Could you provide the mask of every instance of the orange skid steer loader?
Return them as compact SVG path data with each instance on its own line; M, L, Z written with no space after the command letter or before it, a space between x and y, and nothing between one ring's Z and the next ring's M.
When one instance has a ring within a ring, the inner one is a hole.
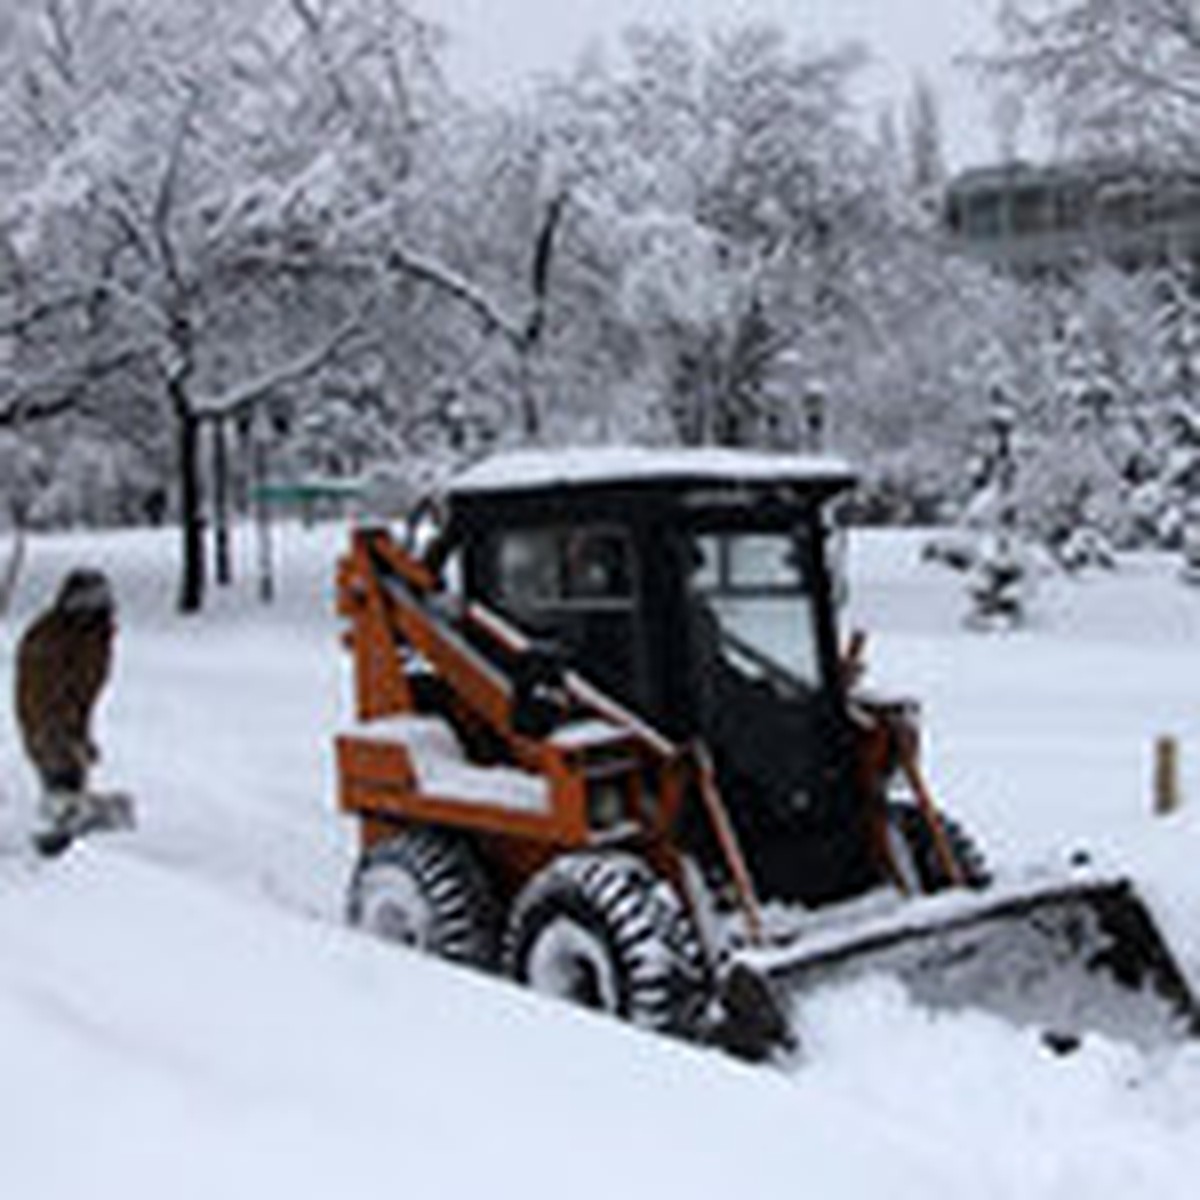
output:
M359 530L339 570L339 604L355 669L357 723L337 739L340 802L361 824L361 856L350 886L350 919L382 937L511 977L540 991L759 1060L797 1044L796 999L813 987L885 969L901 978L918 1000L936 1005L980 1004L1039 1027L1061 1047L1093 1028L1140 1040L1195 1032L1198 1010L1188 983L1131 883L1073 871L1020 887L994 885L968 835L935 805L918 767L915 706L859 692L861 643L839 653L826 507L854 478L838 461L724 451L661 452L625 450L501 455L466 472L450 488L444 525L422 555L380 530Z

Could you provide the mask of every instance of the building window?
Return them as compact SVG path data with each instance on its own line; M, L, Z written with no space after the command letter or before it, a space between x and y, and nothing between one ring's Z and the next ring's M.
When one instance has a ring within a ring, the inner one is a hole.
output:
M983 193L967 198L966 209L965 232L968 238L987 238L999 236L1002 231L1002 197L996 193Z

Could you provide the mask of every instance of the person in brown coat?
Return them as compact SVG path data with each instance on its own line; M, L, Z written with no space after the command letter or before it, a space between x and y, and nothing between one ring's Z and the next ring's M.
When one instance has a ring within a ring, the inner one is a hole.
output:
M87 789L89 772L99 755L91 731L92 713L110 675L117 609L111 587L103 572L79 568L68 573L52 606L32 623L22 637L17 651L16 712L25 749L40 777L43 790L42 811L47 826L35 839L45 853L58 853L89 826Z

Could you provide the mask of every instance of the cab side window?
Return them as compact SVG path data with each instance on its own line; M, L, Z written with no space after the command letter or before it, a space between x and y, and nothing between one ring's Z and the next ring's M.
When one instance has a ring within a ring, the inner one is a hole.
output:
M551 530L521 530L507 534L498 540L494 552L494 567L498 602L515 616L524 617L554 604L559 594L558 553L555 536Z
M567 601L599 601L607 604L627 606L633 598L631 553L626 536L618 531L599 529L572 530L564 539L564 555L563 598Z
M519 529L500 534L493 545L492 574L496 605L530 635L554 641L570 664L584 671L591 680L628 704L637 700L639 688L635 640L634 599L637 582L633 548L628 533L611 525Z
M631 547L625 532L606 527L563 528L513 530L498 537L494 551L494 570L499 603L519 619L533 619L571 610L617 611L630 609L633 601L633 567Z

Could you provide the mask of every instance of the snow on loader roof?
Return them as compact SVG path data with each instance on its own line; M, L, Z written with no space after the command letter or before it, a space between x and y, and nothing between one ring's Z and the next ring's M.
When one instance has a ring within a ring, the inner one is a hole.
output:
M654 449L631 447L603 447L535 450L499 453L467 469L451 481L451 491L459 494L538 490L557 486L576 487L650 483L654 481L737 485L804 484L827 488L850 486L857 477L851 465L833 456L785 454L720 448Z

